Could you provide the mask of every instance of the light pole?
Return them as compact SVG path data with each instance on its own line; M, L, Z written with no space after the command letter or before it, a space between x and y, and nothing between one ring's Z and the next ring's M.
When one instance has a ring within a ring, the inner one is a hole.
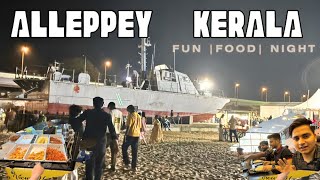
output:
M267 93L268 89L264 87L262 89L262 100L263 98L263 93L265 92L266 93L266 97L265 101L267 102Z
M25 46L24 45L21 49L22 53L22 57L21 70L21 78L23 78L23 74L24 70L23 71L24 66L23 68L24 64L24 58L25 52L26 54L29 50L29 48Z
M107 74L106 73L107 67L110 67L111 65L111 60L110 62L109 60L105 62L105 71L104 84L106 84Z
M290 96L290 92L289 91L285 91L284 94L284 102L287 102L285 101L286 97L285 99L286 95L288 95L288 102L292 101L291 100Z
M238 99L239 97L239 88L240 84L239 83L235 83L235 98Z

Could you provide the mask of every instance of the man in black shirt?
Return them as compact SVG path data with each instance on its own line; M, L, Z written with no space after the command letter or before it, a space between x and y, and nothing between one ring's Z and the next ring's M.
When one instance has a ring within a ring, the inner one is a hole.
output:
M279 133L275 133L268 136L268 137L270 144L271 148L274 149L274 150L266 154L266 160L271 162L267 163L264 164L269 164L274 165L278 164L279 159L281 159L285 158L289 161L291 162L292 156L292 154L289 149L283 146L282 147L280 135Z
M83 134L83 139L94 139L96 143L92 149L93 154L91 158L86 161L86 179L91 180L101 180L103 162L106 150L106 130L108 126L112 141L117 141L117 137L114 126L112 120L111 115L103 110L102 108L104 104L104 100L100 97L95 97L93 100L94 109L84 111L80 116L75 119L82 121L86 120L86 125L85 130ZM114 143L117 144L117 142Z
M311 121L305 118L298 118L290 125L289 129L289 133L293 139L294 145L297 151L293 156L292 164L285 161L278 161L282 168L282 172L281 177L277 178L283 180L288 175L290 171L299 170L303 170L320 171L320 146L317 145L317 137L314 132L315 128L314 126L309 126L313 123Z

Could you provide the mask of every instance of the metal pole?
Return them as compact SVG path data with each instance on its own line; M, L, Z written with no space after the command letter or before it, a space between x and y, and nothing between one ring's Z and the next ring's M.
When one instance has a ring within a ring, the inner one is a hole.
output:
M290 91L288 95L289 97L289 102L291 102Z
M174 73L175 71L175 51L173 52L174 54Z
M21 71L21 78L23 78L23 73L24 59L24 51L22 51L22 58Z
M285 94L284 92L283 100L285 103Z
M74 82L74 80L75 70L73 68L73 73L72 82Z
M239 99L239 87L237 87L237 93L236 91L237 95L237 99Z
M266 103L267 101L267 89L266 91Z
M86 56L84 56L85 58L84 71L85 74L86 72Z
M105 66L105 73L104 80L104 84L106 84L106 64Z

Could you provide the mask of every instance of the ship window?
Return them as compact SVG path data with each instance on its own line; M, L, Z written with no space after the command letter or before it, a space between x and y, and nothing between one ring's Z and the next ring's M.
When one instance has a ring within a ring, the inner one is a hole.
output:
M190 79L188 77L184 77L183 80L186 82L190 82Z

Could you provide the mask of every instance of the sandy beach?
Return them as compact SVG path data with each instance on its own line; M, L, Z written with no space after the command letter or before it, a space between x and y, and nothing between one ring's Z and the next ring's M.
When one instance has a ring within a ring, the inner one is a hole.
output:
M216 133L208 132L178 132L164 131L164 143L143 145L139 144L138 159L138 171L134 172L124 170L122 160L121 149L117 159L117 167L116 172L111 173L106 170L104 172L104 179L214 179L218 180L235 179L241 179L241 172L240 163L234 153L229 151L229 147L233 144L226 142L217 142L218 136ZM78 168L79 178L84 179L84 164ZM0 144L5 143L9 135L9 134L0 134ZM108 165L110 161L110 150L107 150L106 159ZM2 169L1 176L2 174L3 180L6 176ZM122 144L123 136L122 134L120 137L120 144ZM150 132L146 135L148 140ZM129 147L129 156L131 151Z
M218 142L217 139L218 138L217 134L210 132L192 132L188 133L184 132L178 132L164 131L164 143L143 145L139 145L138 158L138 172L126 171L124 170L121 155L118 156L117 163L117 168L116 172L112 173L105 171L104 176L105 179L219 179L223 180L230 179L241 179L241 171L240 164L236 156L228 148L233 144L226 142ZM82 167L79 171L80 177L84 177L84 168ZM110 151L107 151L107 162L110 162ZM123 138L121 135L121 141ZM129 152L131 151L129 147Z

